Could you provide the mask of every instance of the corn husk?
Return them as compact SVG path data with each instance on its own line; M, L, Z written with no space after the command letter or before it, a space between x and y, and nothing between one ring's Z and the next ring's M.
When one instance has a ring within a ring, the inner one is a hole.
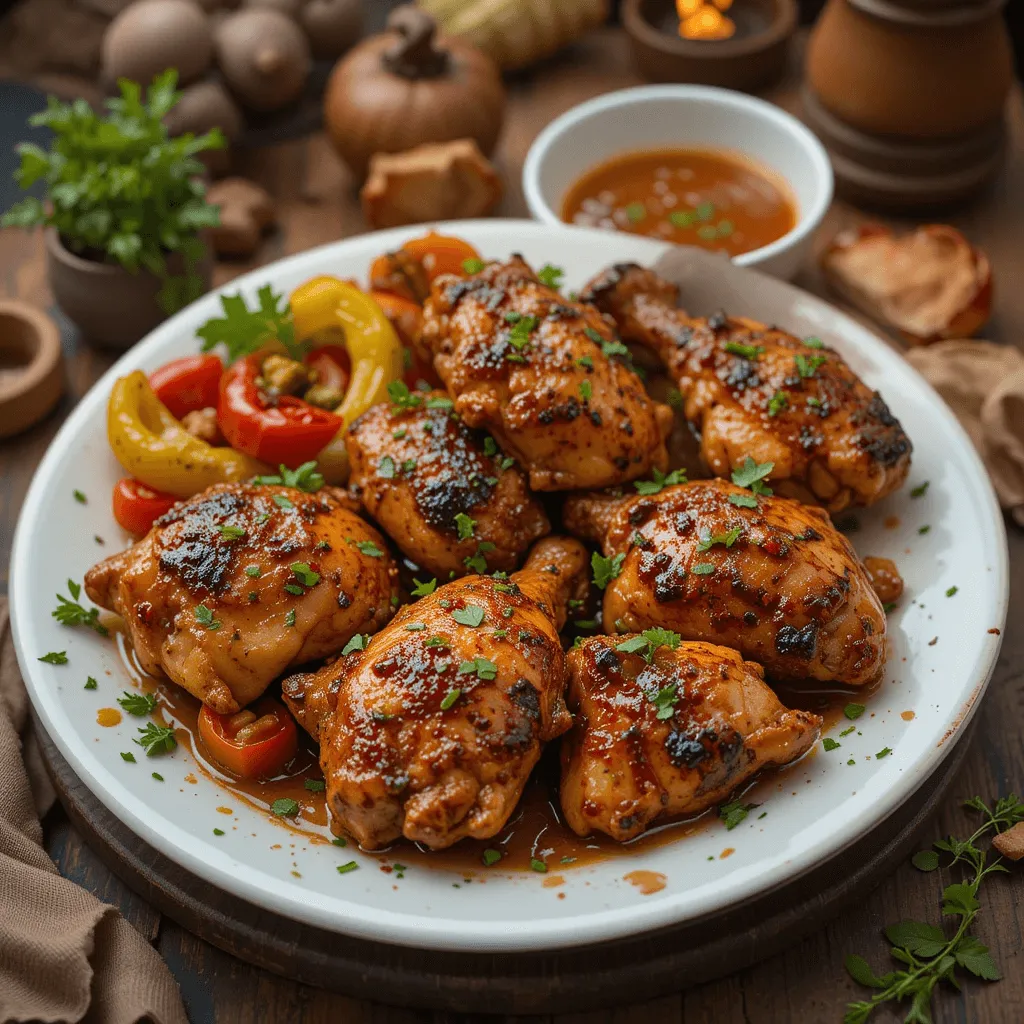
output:
M418 5L434 17L447 34L462 36L491 57L504 70L522 68L556 52L605 20L609 11L608 0L418 0Z

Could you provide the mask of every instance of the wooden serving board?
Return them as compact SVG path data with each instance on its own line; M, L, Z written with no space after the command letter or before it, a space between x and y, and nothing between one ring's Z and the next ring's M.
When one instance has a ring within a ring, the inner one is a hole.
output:
M916 838L943 797L965 757L974 731L971 726L939 768L901 808L846 850L798 880L712 917L637 937L599 945L529 954L478 954L434 952L353 939L287 919L224 892L169 860L129 830L91 794L53 745L37 720L36 729L56 790L73 823L108 867L159 911L212 944L252 964L303 983L378 1002L467 1013L539 1014L602 1009L639 998L651 999L720 977L771 955L822 924L869 891L913 850Z

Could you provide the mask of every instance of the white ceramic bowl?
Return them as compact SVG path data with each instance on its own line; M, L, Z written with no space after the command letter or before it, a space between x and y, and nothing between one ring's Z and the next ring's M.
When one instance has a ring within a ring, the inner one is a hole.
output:
M734 151L773 171L787 186L797 208L797 223L793 229L775 242L736 257L734 262L785 278L793 277L808 254L814 234L829 207L833 193L833 175L827 153L815 136L800 122L780 108L749 95L718 88L687 85L655 85L612 92L572 108L547 126L530 148L523 170L523 188L532 217L550 224L562 224L560 212L564 194L584 172L622 152L648 148L680 147Z

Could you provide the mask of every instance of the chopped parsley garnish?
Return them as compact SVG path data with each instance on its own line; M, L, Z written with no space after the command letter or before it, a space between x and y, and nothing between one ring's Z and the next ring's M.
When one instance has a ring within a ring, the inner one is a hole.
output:
M383 455L379 461L377 471L377 475L384 479L393 479L396 474L396 466L393 458L388 455Z
M952 597L958 592L959 588L955 585L950 587L945 591L945 595L947 598Z
M283 588L288 593L297 596L301 596L306 592L301 585L290 583L286 583Z
M491 848L483 850L482 861L485 866L489 867L500 861L502 859L502 855L498 850Z
M252 482L259 485L281 485L295 488L307 493L313 493L323 487L325 481L323 475L317 471L317 461L307 461L294 470L289 469L284 465L279 465L279 474L270 476L256 476Z
M356 542L355 546L360 553L375 558L381 558L385 555L373 541L368 540Z
M365 650L369 637L368 635L358 633L353 635L343 648L341 654L344 656L356 651L360 651Z
M698 563L692 567L691 572L696 575L710 575L714 573L715 569L714 563Z
M875 759L880 759L885 757L892 753L892 749L887 746L882 749L875 754Z
M340 847L347 847L347 840L343 837L336 837L331 840L332 845Z
M768 413L770 417L775 417L789 406L789 396L787 392L779 390L775 393L770 400L768 406Z
M76 489L72 491L74 499L79 503L82 504L87 504L87 496L80 490Z
M138 730L140 737L134 741L145 749L147 756L154 756L161 753L168 753L174 750L177 744L173 728L161 726L151 722L143 728Z
M926 524L918 528L918 535L924 535L930 532L931 526Z
M325 790L325 783L323 780L315 779L306 779L304 782L304 788L310 792L321 792Z
M336 870L340 874L346 874L358 869L359 865L356 861L352 860L342 865L337 866Z
M319 573L315 571L305 562L292 562L289 567L295 576L304 587L312 587L319 583L321 577Z
M603 346L607 343L605 338L595 329L589 326L585 326L583 332L587 337L596 344Z
M98 683L94 677L89 676L86 681L84 685L84 689L89 690L96 690L98 687Z
M272 495L273 502L280 508L284 510L292 510L295 506L287 496L279 494Z
M393 405L400 409L410 409L419 408L423 403L422 396L413 394L403 380L393 380L387 386L388 395Z
M162 782L165 781L163 776L157 772L151 772L151 776L154 780Z
M852 733L856 730L856 726L851 725L839 733L840 738L843 738Z
M794 357L795 362L798 373L801 378L806 379L812 378L815 374L817 369L826 362L828 357L824 355L819 355L807 356L802 353L797 353Z
M134 764L137 763L135 756L132 752L129 751L125 752L120 752L120 756L123 761Z
M602 353L606 356L610 358L618 356L630 357L630 352L626 345L619 341L606 341L602 340Z
M158 705L158 701L155 695L147 693L134 693L125 690L122 697L117 698L117 703L128 713L134 716L143 717L153 712Z
M673 650L677 649L681 641L680 635L660 627L653 627L617 645L616 650L624 653L639 654L649 665L652 661L655 651L659 648L664 646Z
M754 495L745 494L729 494L728 501L735 506L745 508L758 508L757 499Z
M442 700L440 706L441 710L449 710L456 702L463 692L460 688L450 688Z
M892 601L890 602L885 602L883 605L883 611L887 614L893 610L897 607L897 601Z
M231 524L223 524L216 527L217 530L223 538L230 541L240 539L246 536L246 531L241 527Z
M848 703L844 708L844 714L847 719L851 720L855 720L862 716L866 709L864 705L853 703Z
M66 598L62 595L57 594L58 606L50 613L60 624L71 627L81 625L87 626L102 636L108 636L108 629L98 621L99 612L97 608L87 609L77 602L81 592L81 585L68 578L67 583L71 599Z
M245 575L251 578L259 578L261 575L261 568L257 565L253 564L246 567L244 570Z
M706 531L701 534L701 538L697 546L697 551L700 553L706 552L716 545L723 545L727 548L731 548L735 542L740 536L743 530L742 526L737 526L724 533L712 535Z
M292 798L280 798L273 801L271 808L272 813L276 816L281 817L293 817L297 815L300 808L298 802Z
M464 565L472 571L482 575L486 574L488 567L485 555L496 549L496 545L492 542L488 541L481 541L478 545L475 554L468 557L463 560Z
M194 617L199 624L212 631L219 629L221 625L220 621L215 619L211 610L204 604L198 604L194 610Z
M426 627L424 623L420 622L413 622L405 624L404 629L411 632L419 632L425 630Z
M201 350L206 353L222 343L226 348L228 364L256 352L272 340L277 340L284 346L291 358L301 361L308 347L308 343L296 343L292 312L284 296L276 296L268 283L261 287L257 294L258 306L252 310L248 308L245 298L239 293L221 296L221 304L225 316L208 320L196 333L203 341Z
M531 333L539 324L538 318L534 316L517 314L515 320L509 321L510 314L506 313L506 318L512 325L507 337L507 341L517 352L521 352L529 346Z
M530 861L530 869L539 873L546 873L548 870L546 863L541 859L533 857Z
M450 410L454 408L454 403L452 399L446 396L433 396L426 399L425 408L433 410Z
M603 591L610 582L620 576L626 553L620 553L610 558L602 556L599 552L593 552L591 560L594 585Z
M759 464L748 455L741 467L733 470L731 477L733 483L740 487L748 488L756 494L769 496L773 494L772 490L766 486L765 482L774 468L774 462Z
M745 804L741 801L736 801L719 806L719 815L727 830L732 830L746 819L750 811L756 808L758 804Z
M686 470L677 469L665 474L661 473L655 466L652 470L652 479L634 481L634 487L638 494L647 496L656 494L666 487L687 483Z
M452 611L452 618L457 622L468 627L477 627L484 621L485 613L482 607L475 605L467 605L463 608Z
M824 751L829 752L840 748L842 745L830 737L825 737L822 742Z
M818 337L814 336L810 336L802 340L802 344L806 347L814 349L820 349L824 348L824 342Z
M468 258L462 261L462 269L467 274L476 274L483 270L485 264L480 258Z
M589 370L593 370L594 365L592 356L586 355L579 358L575 361L577 365Z
M812 408L819 409L823 408L821 401L817 397L813 396L809 396L806 400L806 405Z
M915 499L923 496L927 491L930 485L930 481L926 480L921 484L913 488L910 492L911 498Z
M649 697L657 710L656 718L660 720L672 719L678 699L677 684L673 682L660 689Z
M296 624L296 612L294 608L288 610L285 615L284 623L286 627L294 627Z
M537 273L538 280L545 285L556 290L560 288L562 279L564 276L564 269L546 263Z
M461 662L458 668L459 674L467 675L475 673L479 679L487 681L494 680L497 674L497 664L484 657L478 657L474 659Z
M400 440L404 439L407 435L407 430L403 427L392 431L392 438L396 440Z
M724 350L729 353L751 360L757 359L764 351L764 347L759 345L748 345L736 342L730 341L724 345Z
M401 468L403 472L410 473L415 470L417 463L416 459L411 458L403 461Z
M504 457L499 466L500 470L503 472L515 465L515 459L511 457Z
M476 521L466 514L461 512L455 516L455 522L457 533L458 540L465 540L473 537Z
M631 223L638 223L647 217L647 210L645 204L641 202L634 202L629 204L624 208L624 212Z
M214 828L212 831L215 836L222 836L226 834L224 830L219 828Z
M411 596L419 598L427 596L431 594L436 590L438 579L434 578L426 582L421 582L414 578L413 580L414 586L411 592Z
M425 641L424 646L428 648L443 648L448 649L450 646L450 642L443 637L434 635Z
M588 380L584 380L579 383L578 390L581 398L584 402L588 402L592 396L592 383Z

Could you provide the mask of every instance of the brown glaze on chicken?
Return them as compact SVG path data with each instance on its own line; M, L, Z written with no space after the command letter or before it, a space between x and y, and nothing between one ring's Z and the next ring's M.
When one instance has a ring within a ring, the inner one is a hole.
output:
M390 624L367 643L314 674L294 676L283 683L284 699L319 742L333 830L350 832L364 848L380 848L402 835L437 850L466 837L486 838L498 833L511 815L544 743L563 733L572 724L564 703L566 663L559 636L568 600L586 588L586 551L579 542L566 538L546 538L534 547L523 569L507 579L473 575L450 583L401 610Z
M881 396L864 385L839 354L813 338L809 343L753 320L719 314L708 319L690 317L678 307L679 289L653 272L629 263L605 270L587 286L582 297L613 317L624 339L648 347L660 357L682 392L685 416L701 438L702 456L713 473L726 478L749 457L759 463L774 462L772 477L778 493L824 506L835 513L851 505L870 506L902 485L909 470L912 445Z
M561 805L570 828L583 837L597 830L624 842L662 820L696 815L725 799L767 765L784 765L803 755L817 740L823 720L808 712L787 710L764 682L762 669L732 650L704 643L691 643L628 654L616 648L634 637L591 637L569 653L570 679L567 700L576 721L562 744Z
M443 580L472 571L513 571L532 542L551 529L543 508L528 490L525 475L498 448L492 437L469 428L451 412L452 401L440 392L428 394L413 393L419 405L408 410L385 404L372 407L353 424L346 437L352 491L408 557L430 574Z
M652 496L577 495L567 500L563 515L567 530L600 543L606 556L619 559L619 574L606 588L602 612L605 629L628 633L656 626L675 631L685 639L722 644L763 665L769 677L784 680L811 679L861 685L874 680L882 668L885 652L886 621L882 606L855 551L822 509L782 498L757 496L724 480L706 480L667 488Z
M667 458L664 441L672 426L671 410L649 399L638 376L612 353L623 349L608 322L591 307L567 299L540 282L522 258L513 256L507 264L493 263L466 280L444 275L435 281L426 307L421 342L433 355L435 368L455 402L455 409L469 426L489 430L503 450L516 458L528 473L532 489L545 491L606 486L648 475L653 465L664 470Z
M86 591L93 602L122 616L141 667L149 674L164 674L219 713L235 712L257 698L286 668L337 652L355 633L379 629L392 615L392 597L397 604L397 570L382 536L354 512L345 493L327 487L313 494L286 487L223 483L175 505L138 544L94 566L85 577Z

